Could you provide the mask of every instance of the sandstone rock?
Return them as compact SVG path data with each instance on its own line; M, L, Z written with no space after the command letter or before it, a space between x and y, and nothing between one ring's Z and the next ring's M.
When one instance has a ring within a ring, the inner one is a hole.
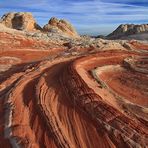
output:
M6 27L15 29L20 30L25 30L30 31L37 30L41 30L41 28L36 22L31 13L27 12L17 12L19 13L11 12L13 13L8 13L3 15L0 22L6 26Z
M148 24L137 25L131 24L124 24L120 25L118 28L106 37L113 39L121 38L125 36L133 35L143 33L148 33Z
M47 31L50 32L59 33L63 33L69 36L76 37L78 37L78 34L74 28L68 21L62 19L60 20L56 19L58 18L53 17L49 20L48 24L46 24L43 28L43 29L46 33Z

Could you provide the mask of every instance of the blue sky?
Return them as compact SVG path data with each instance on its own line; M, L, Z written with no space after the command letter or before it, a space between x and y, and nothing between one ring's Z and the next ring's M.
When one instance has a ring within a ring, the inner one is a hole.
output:
M49 19L53 16L60 18L64 18L70 21L75 27L80 34L87 34L94 35L103 34L107 34L113 31L119 24L124 23L133 23L137 24L144 23L148 23L148 0L0 0L0 13L1 17L4 13L11 12L17 12L21 11L26 12L32 12L38 23L42 26L47 23Z

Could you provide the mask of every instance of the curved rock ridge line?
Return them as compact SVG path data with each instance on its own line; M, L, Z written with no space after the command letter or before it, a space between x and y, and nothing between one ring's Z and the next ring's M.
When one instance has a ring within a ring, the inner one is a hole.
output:
M142 116L136 112L129 106L125 108L126 105L130 103L137 104L133 101L124 99L123 95L118 90L114 90L121 98L108 89L113 87L106 82L106 77L102 77L100 72L97 71L97 68L107 65L118 68L114 71L119 73L123 67L124 70L124 59L137 54L126 52L114 52L108 51L88 56L84 56L79 58L49 59L31 63L27 63L21 66L19 70L10 72L8 76L6 75L4 79L1 79L0 90L0 114L3 115L0 121L0 144L6 147L27 147L36 148L40 147L63 148L96 148L97 145L102 148L117 147L146 147L148 144L148 129L146 117L142 118ZM146 111L146 103L139 105L142 106L143 112ZM111 70L103 71L103 73L110 73ZM146 78L143 76L143 82ZM103 81L105 84L101 85ZM98 79L101 78L102 82Z
M5 107L3 112L5 113L5 120L4 118L5 125L4 130L5 138L8 139L13 147L18 147L20 144L28 147L38 147L36 143L35 134L31 128L35 128L36 133L39 127L42 134L44 133L45 140L48 142L47 134L40 126L43 124L40 120L39 116L35 107L36 106L33 101L35 101L34 88L35 83L38 78L41 74L44 69L46 69L47 65L51 64L51 62L41 62L41 63L33 65L28 68L29 64L23 72L13 74L12 76L1 84L1 86L5 86L2 89L1 93L4 94L5 92L5 97L4 95L2 95L2 99L4 99L4 105ZM11 86L5 87L8 83L12 85L9 85ZM40 139L41 141L41 137L37 137ZM33 125L33 124L37 124L38 125ZM45 63L47 64L46 66ZM6 94L5 91L7 92ZM36 126L38 127L33 127Z
M129 56L130 55L122 54L118 54L117 56L113 56L108 58L101 57L99 58L96 56L89 58L88 57L78 60L71 65L73 66L68 67L66 71L67 71L69 78L64 72L63 77L66 75L66 80L65 78L62 82L64 83L65 89L71 87L71 90L67 89L67 94L75 101L77 105L84 109L98 124L99 125L106 131L107 129L109 136L111 133L116 144L118 143L118 146L122 146L122 144L126 141L125 145L133 147L137 146L138 147L142 147L147 145L147 139L148 133L147 126L143 125L141 128L141 123L138 119L134 119L132 120L124 113L120 112L117 110L121 106L116 106L119 105L123 105L118 103L118 99L117 101L112 99L112 102L109 101L110 97L106 95L100 94L104 92L103 91L98 89L97 91L96 87L96 83L91 80L90 81L89 74L86 72L94 67L94 65L97 66L105 64L118 64L122 62L125 57ZM121 137L121 141L116 141L119 136ZM108 98L106 101L107 96Z
M137 72L144 73L144 74L148 74L148 69L146 69L148 66L148 57L146 56L144 57L138 57L128 58L124 60L126 66L130 67L131 69Z
M29 120L30 122L30 114L27 113L30 113L33 109L29 106L31 105L33 101L31 97L32 96L28 96L32 100L28 100L30 102L27 102L27 98L27 94L23 93L25 90L25 86L26 88L29 84L34 82L38 77L41 73L41 71L43 68L39 67L32 71L32 70L28 72L27 71L25 72L18 78L16 84L15 82L13 86L8 92L5 101L5 106L7 106L7 108L5 110L6 115L5 124L5 138L7 138L9 139L11 144L13 147L17 147L21 144L25 146L26 145L30 147L37 146L35 138L35 134L30 127ZM40 121L35 121L39 119L38 115L31 115L34 116L35 120L34 122L38 122ZM33 89L32 86L31 89Z
M128 110L139 118L148 121L147 109L148 105L147 94L147 77L144 76L138 73L139 74L132 73L129 71L128 73L126 69L125 69L119 65L114 65L116 66L108 65L110 66L105 66L97 68L98 69L93 70L93 74L96 80L100 82L103 87L108 89L117 99L118 101L122 101L123 103L124 108L128 108ZM132 79L134 78L135 80Z

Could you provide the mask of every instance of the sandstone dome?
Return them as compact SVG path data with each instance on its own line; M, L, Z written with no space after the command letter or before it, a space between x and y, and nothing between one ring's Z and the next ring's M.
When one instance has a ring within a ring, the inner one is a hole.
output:
M13 12L9 12L11 13L4 14L2 17L0 22L6 26L6 27L15 29L20 30L32 31L35 30L41 30L41 28L36 22L32 14L28 12L17 12L19 13Z
M49 20L48 24L47 24L43 27L43 31L48 32L53 32L64 33L66 35L74 37L78 37L78 34L73 26L66 20L60 19L60 20L54 17L53 17Z

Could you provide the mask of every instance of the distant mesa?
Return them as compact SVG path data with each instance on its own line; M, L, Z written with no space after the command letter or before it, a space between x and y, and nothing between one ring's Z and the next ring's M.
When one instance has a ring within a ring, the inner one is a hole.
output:
M137 38L140 36L144 38L148 37L148 24L135 25L133 24L121 24L117 29L107 36L109 39L116 39L130 37L130 36L136 39Z
M53 17L49 20L48 24L47 24L43 27L43 31L47 32L51 32L64 33L66 35L72 36L73 37L77 37L79 36L75 29L70 22L66 21L68 20L60 19L60 20L54 17Z
M6 27L19 30L33 31L34 30L41 30L41 28L36 22L34 18L31 13L27 12L12 12L10 13L4 14L1 19L1 23L5 25Z

